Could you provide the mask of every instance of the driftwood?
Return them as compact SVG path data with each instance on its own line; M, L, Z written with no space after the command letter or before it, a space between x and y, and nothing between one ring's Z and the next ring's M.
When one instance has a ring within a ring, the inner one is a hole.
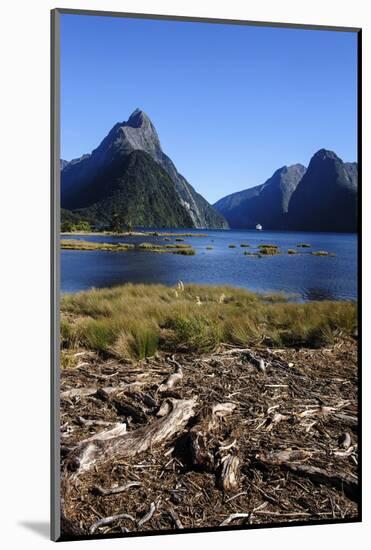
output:
M164 392L173 389L175 385L177 385L183 377L183 370L181 365L172 358L171 362L175 364L176 368L175 372L168 376L166 380L159 386L158 391L160 392Z
M242 519L250 518L251 514L249 513L233 513L220 524L220 526L225 526L229 524L233 521L237 519Z
M118 435L112 433L117 427L107 432L102 432L82 442L71 452L66 461L66 470L75 471L75 475L85 472L108 461L118 458L131 457L147 450L154 445L164 442L183 429L194 413L194 408L196 404L196 398L186 400L172 400L172 409L167 416L154 421L147 425L130 432L125 432Z
M221 489L226 492L234 491L238 488L238 484L239 468L240 462L237 456L231 455L227 455L222 459L219 471L218 484Z
M179 529L183 529L184 527L175 511L174 510L173 508L170 508L169 511L170 516L172 519L176 528Z
M97 393L103 392L108 395L112 393L119 392L124 390L130 387L144 385L144 382L132 382L130 383L122 383L115 386L109 386L102 388L98 388L97 386L91 387L87 387L75 388L61 392L60 399L69 399L77 397L81 398L91 396Z
M106 489L99 486L94 487L94 492L101 496L107 496L121 493L127 490L132 487L137 487L142 485L142 483L141 482L133 481L134 482L130 482L125 485Z
M119 521L123 519L128 519L134 522L135 522L135 518L133 516L123 513L125 514L120 514L106 517L99 520L93 524L90 528L89 532L90 534L94 534L98 528L104 526L109 525L117 521Z
M284 451L273 452L258 456L258 462L262 463L265 467L279 467L291 472L299 476L310 479L314 483L322 484L331 486L343 492L349 498L357 502L359 499L359 490L357 481L352 477L348 475L340 473L328 473L325 469L310 465L296 462L295 461L308 457L312 453L305 451L293 451L289 449Z
M194 468L211 472L214 470L215 462L213 453L209 450L209 441L208 441L210 434L200 430L200 426L196 426L190 430L188 437L191 464Z
M341 439L340 437L339 445L345 449L348 449L351 445L351 437L349 433L347 431L346 433L342 434Z
M146 523L151 519L154 514L156 510L156 506L154 502L152 502L149 510L138 522L138 527L140 527Z
M112 403L120 416L122 415L126 417L131 417L135 422L140 423L147 423L148 419L145 413L138 407L136 407L126 401L118 399L112 399Z
M238 457L234 454L224 454L237 444L235 439L227 445L223 445L216 440L220 420L233 412L236 407L234 403L227 402L217 404L208 409L204 410L199 416L198 421L191 429L188 436L188 443L191 463L194 468L203 471L211 472L215 474L217 486L225 492L235 491L238 487L239 468L240 464Z

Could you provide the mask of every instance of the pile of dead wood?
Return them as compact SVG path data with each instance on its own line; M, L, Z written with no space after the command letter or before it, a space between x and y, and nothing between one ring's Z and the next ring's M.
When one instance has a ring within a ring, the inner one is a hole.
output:
M190 527L202 527L245 522L356 517L358 500L357 461L356 377L354 346L350 342L344 350L334 350L326 359L326 351L317 352L316 361L323 352L321 376L316 364L301 367L300 353L266 350L226 349L201 357L173 357L159 356L139 363L104 361L91 354L75 368L62 373L61 411L62 489L62 525L65 534L87 534ZM295 490L290 501L290 489L296 482L307 494L313 486L319 488L318 498L328 497L328 509L306 495L300 501ZM342 356L349 361L335 373L330 363ZM153 475L152 467L161 470L163 484ZM284 493L272 488L272 481L286 487ZM185 494L182 482L192 490ZM163 500L167 502L166 510L161 509ZM203 514L198 510L202 501L204 508ZM336 427L336 434L328 435Z

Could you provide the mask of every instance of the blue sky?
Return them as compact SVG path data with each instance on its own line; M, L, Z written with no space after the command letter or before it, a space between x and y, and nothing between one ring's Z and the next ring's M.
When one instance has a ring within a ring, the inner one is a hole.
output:
M227 194L263 183L277 168L298 162L307 165L312 155L322 147L333 150L345 161L356 161L357 138L356 113L357 35L353 33L183 22L129 19L65 14L61 18L61 156L68 161L90 151L96 147L116 122L127 120L134 109L139 107L149 115L159 134L163 150L171 157L178 169L211 204Z

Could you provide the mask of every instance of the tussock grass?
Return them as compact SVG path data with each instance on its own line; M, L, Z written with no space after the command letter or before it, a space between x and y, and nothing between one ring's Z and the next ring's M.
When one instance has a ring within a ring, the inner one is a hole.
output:
M250 244L245 243L241 243L240 246L241 247L250 247Z
M243 289L225 286L179 285L175 288L158 285L127 284L122 286L63 295L61 303L62 316L61 327L61 340L66 366L69 366L70 351L82 348L123 358L141 358L152 355L158 350L174 351L185 350L199 352L215 349L222 343L245 346L266 343L273 346L303 346L316 347L331 344L338 334L354 335L357 325L357 307L355 303L326 301L320 302L292 303L285 294L256 294Z
M297 247L306 248L310 248L311 246L310 244L304 243L301 243L297 244Z
M297 251L294 249L288 249L287 253L290 255L294 255L297 254Z
M232 244L229 244L228 247L231 248L236 248L236 245Z

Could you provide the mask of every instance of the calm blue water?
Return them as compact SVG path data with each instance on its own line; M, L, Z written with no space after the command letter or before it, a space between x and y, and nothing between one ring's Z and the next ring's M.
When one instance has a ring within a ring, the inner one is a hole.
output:
M129 282L138 283L161 283L173 286L179 279L186 283L217 284L227 284L257 291L283 291L296 294L303 300L324 299L357 299L357 235L351 234L273 232L264 231L260 232L250 230L220 231L202 231L207 237L185 237L184 242L192 245L196 250L196 256L183 256L171 254L160 254L142 251L116 253L107 251L61 251L61 292L74 292L91 288L105 287ZM259 258L246 256L243 251L254 251L259 244L276 244L284 252L302 242L312 244L312 249L297 249L300 254L294 255L284 254ZM159 244L175 243L175 237L170 237L170 241L164 242L164 237L130 237L86 236L74 238L104 242L128 242L132 243L151 242ZM324 250L335 253L335 257L317 257L310 254L310 250ZM241 243L250 244L250 248L240 248ZM228 244L235 244L237 248L228 248ZM212 246L213 250L207 250L206 246Z

